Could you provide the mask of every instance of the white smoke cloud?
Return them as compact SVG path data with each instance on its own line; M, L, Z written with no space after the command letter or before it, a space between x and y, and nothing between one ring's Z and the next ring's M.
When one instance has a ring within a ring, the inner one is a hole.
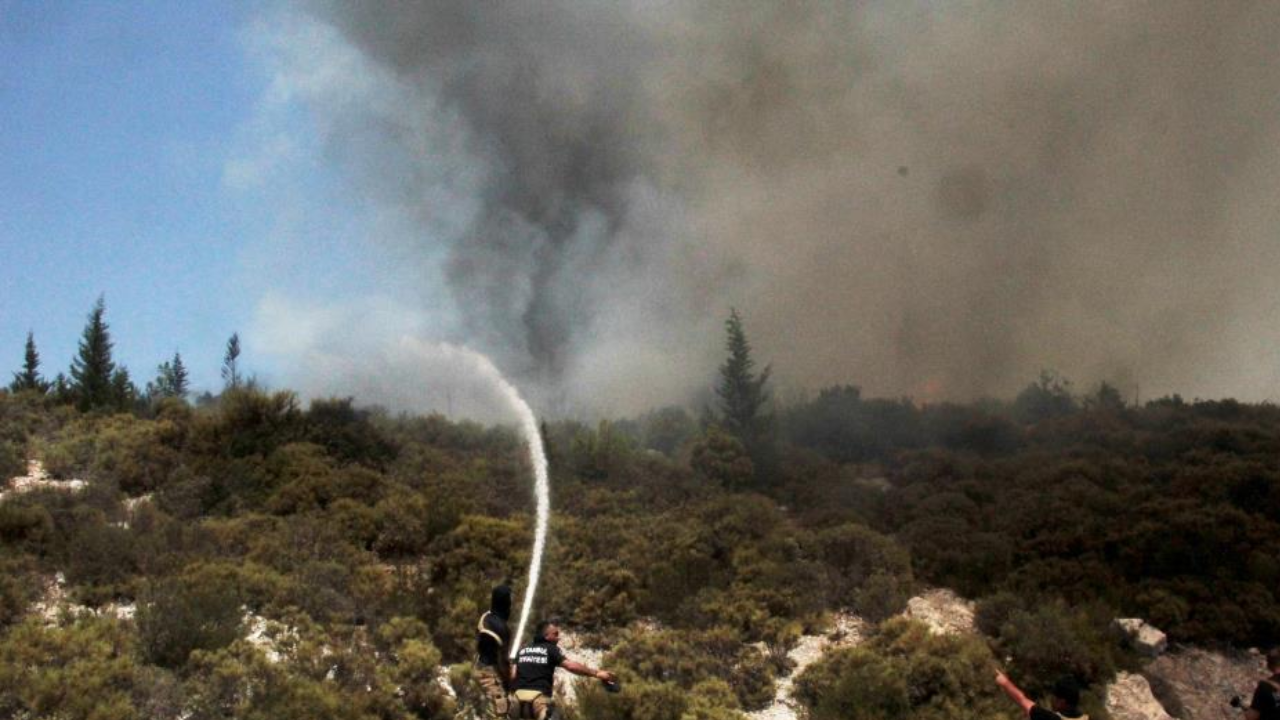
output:
M426 313L389 298L376 296L343 302L331 301L310 303L269 293L258 306L251 326L244 333L244 345L271 367L282 368L290 387L306 399L355 396L363 404L379 405L395 412L440 413L487 422L511 422L516 420L508 400L487 376L477 372L473 353L446 342L428 340Z

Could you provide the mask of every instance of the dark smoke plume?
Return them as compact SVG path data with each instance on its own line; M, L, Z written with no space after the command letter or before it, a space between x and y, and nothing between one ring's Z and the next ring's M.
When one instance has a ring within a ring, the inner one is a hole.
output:
M871 391L936 399L1010 393L1044 367L1056 367L1082 384L1104 379L1154 392L1266 397L1279 372L1274 318L1280 302L1270 280L1280 256L1275 198L1280 187L1280 64L1280 15L1274 2L827 2L466 2L306 3L298 18L333 27L372 71L386 74L399 97L371 107L317 102L338 119L330 142L371 200L402 208L419 221L422 255L443 259L464 339L496 354L505 369L575 403L622 411L679 399L711 382L728 306L739 306L757 350L793 385L857 382Z

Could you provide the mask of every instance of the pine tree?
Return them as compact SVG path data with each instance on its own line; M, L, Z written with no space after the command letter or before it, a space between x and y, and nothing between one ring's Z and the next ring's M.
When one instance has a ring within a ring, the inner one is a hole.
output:
M221 373L226 389L234 389L239 387L241 382L238 365L238 358L241 353L238 333L234 333L228 340Z
M765 388L771 369L768 365L758 376L754 373L754 361L751 356L751 350L743 328L741 319L735 309L731 309L731 314L725 324L727 336L725 345L730 355L720 369L720 382L715 391L720 399L721 422L725 428L745 442L749 442L760 429L762 407L768 399L768 392Z
M33 390L44 394L49 388L49 383L41 378L38 371L40 361L33 337L33 333L29 330L26 342L23 371L14 374L14 379L9 388L14 392L18 392L26 390Z
M49 386L48 393L56 403L67 405L75 403L75 395L70 382L64 373L59 372Z
M167 361L158 366L156 381L147 385L147 395L153 398L174 397L184 399L189 391L188 373L182 361L180 353L176 353L171 361Z
M131 380L128 368L119 365L112 374L110 386L111 407L116 410L123 411L129 410L137 404L139 397L138 389Z
M92 409L118 406L116 394L113 387L113 380L116 370L112 357L112 345L107 324L104 319L105 309L104 299L100 296L90 314L79 345L78 356L73 359L71 370L72 390L75 394L78 406L82 411Z
M172 365L172 387L175 398L176 397L185 399L190 390L189 383L189 375L181 358L180 353L175 352Z

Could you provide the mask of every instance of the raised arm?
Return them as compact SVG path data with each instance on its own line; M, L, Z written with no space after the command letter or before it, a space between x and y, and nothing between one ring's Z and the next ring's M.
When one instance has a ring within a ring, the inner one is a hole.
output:
M1021 707L1025 714L1029 716L1035 703L1031 700L1001 671L997 671L995 677L996 682L1009 698Z

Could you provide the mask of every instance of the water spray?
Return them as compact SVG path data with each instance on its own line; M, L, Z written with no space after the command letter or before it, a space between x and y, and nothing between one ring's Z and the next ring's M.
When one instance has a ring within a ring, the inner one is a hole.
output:
M532 608L540 576L540 572L548 531L550 507L548 469L543 443L534 414L515 388L498 374L497 379L520 419L521 430L525 438L534 472L534 488L536 496L536 514L535 535L528 576L520 617L511 653L513 659L523 636Z
M447 359L455 359L468 365L495 388L518 419L521 433L525 440L534 474L534 488L536 499L536 517L534 541L521 613L511 652L513 660L523 637L535 598L548 531L550 508L549 477L546 456L536 417L517 390L485 355L468 348L447 344L427 345L407 337L404 342L422 354L443 355Z

